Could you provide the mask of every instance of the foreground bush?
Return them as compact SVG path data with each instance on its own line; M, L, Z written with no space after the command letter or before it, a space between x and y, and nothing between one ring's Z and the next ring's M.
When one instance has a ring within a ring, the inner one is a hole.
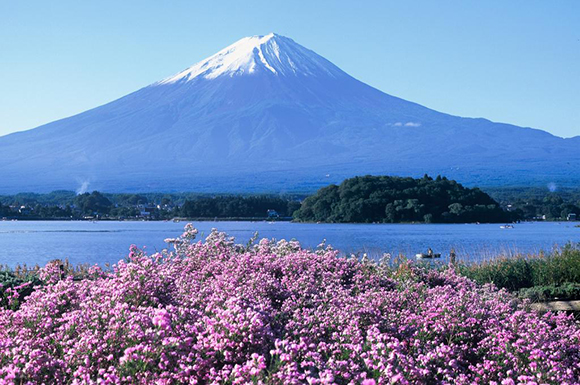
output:
M569 316L549 314L541 315L525 309L506 292L479 285L450 271L429 271L404 263L395 272L371 263L341 258L329 248L313 252L301 249L297 243L260 241L258 245L244 247L235 245L223 234L212 232L205 243L193 241L196 232L189 226L181 238L168 240L176 251L148 256L133 247L127 261L119 262L110 274L95 268L83 280L61 279L61 270L50 264L41 273L45 284L37 288L17 310L0 309L0 384L68 383L85 384L257 383L272 384L439 384L579 384L580 371L580 329Z

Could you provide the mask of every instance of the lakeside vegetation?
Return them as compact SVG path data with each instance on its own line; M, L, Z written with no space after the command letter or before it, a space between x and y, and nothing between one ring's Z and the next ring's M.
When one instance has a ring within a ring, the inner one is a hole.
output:
M234 239L215 230L202 242L196 241L197 231L188 224L180 237L166 240L173 250L149 256L133 246L128 257L106 272L95 266L76 273L54 261L36 272L40 285L20 284L4 291L7 309L0 310L0 380L10 383L52 383L99 382L115 384L184 383L326 383L375 385L385 383L493 383L502 384L531 383L554 384L575 383L580 376L580 328L569 315L537 312L510 294L461 276L453 266L439 270L406 261L396 264L338 257L338 252L327 246L305 251L297 242L263 240L245 245L236 245ZM578 249L570 249L565 259L579 258ZM31 290L27 298L19 298L18 290Z
M500 289L505 289L520 298L535 301L566 300L580 300L580 243L574 244L569 243L562 248L556 248L552 252L504 257L497 256L476 262L466 262L460 259L453 263L453 267L457 273L468 278L481 285L492 284ZM8 307L9 297L5 294L18 287L19 294L16 303L30 294L35 286L44 284L39 276L42 268L38 266L17 265L13 268L0 265L0 308ZM61 270L62 276L70 276L77 280L91 278L91 266L87 264L73 265L66 261L55 260ZM404 255L397 258L379 261L384 267L394 271L410 261ZM426 268L446 270L450 266L439 263L425 263L417 262ZM110 272L110 266L106 265L105 270ZM367 260L366 256L361 260Z
M0 218L15 219L133 219L166 220L178 217L195 218L269 218L274 219L285 218L290 219L293 212L301 205L297 197L280 195L214 195L187 193L179 194L116 194L96 192L78 194L68 191L59 191L46 194L25 193L0 197Z
M121 219L166 220L176 218L256 220L261 219L292 219L300 221L345 222L384 222L388 223L409 222L443 223L464 222L508 222L520 220L569 220L573 214L580 219L580 189L560 189L551 192L548 188L488 188L484 191L476 188L465 188L458 183L443 177L414 179L410 178L365 176L345 180L340 186L332 185L321 189L313 195L300 194L288 195L261 194L245 195L181 193L104 193L97 191L80 194L70 191L55 191L47 194L23 193L0 197L0 219Z
M472 264L458 264L456 271L480 284L493 283L496 287L505 289L523 298L528 298L535 301L541 301L557 299L564 300L580 300L580 244L569 244L561 249L557 249L548 254L526 255L496 258L491 260Z

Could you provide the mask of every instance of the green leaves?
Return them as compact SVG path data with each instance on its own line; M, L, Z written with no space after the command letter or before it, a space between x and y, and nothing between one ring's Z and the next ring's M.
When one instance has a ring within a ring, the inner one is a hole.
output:
M368 176L347 179L338 186L331 185L321 189L314 195L304 200L300 209L294 213L294 218L299 221L323 222L362 223L385 222L389 223L410 222L442 223L481 222L512 222L512 214L503 211L491 197L477 188L472 189L466 188L454 181L441 177L434 180L427 176L420 179L386 176Z

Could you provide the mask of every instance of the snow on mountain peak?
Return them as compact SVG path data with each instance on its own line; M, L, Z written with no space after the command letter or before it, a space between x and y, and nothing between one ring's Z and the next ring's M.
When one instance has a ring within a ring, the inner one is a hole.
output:
M157 84L168 84L183 81L190 81L197 78L212 79L222 76L232 76L249 75L264 72L268 72L275 75L299 75L310 76L323 75L336 77L344 73L336 66L314 52L298 44L291 39L271 32L269 35L245 37L215 54L177 74L161 81Z

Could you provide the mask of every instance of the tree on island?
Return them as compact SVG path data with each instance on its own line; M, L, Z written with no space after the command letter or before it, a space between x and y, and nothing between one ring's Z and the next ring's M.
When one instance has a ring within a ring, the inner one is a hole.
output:
M81 211L83 215L104 214L108 213L112 206L112 203L104 195L97 191L93 191L92 193L88 193L81 194L76 197L74 201L77 208Z
M490 222L508 222L514 220L513 214L503 211L497 202L478 188L467 188L456 182L440 176L434 179L427 175L419 179L407 177L381 176L366 176L349 178L338 185L331 185L323 188L303 201L301 207L293 214L296 221L310 221L352 223L371 223L375 222L388 223L411 222L440 223Z

